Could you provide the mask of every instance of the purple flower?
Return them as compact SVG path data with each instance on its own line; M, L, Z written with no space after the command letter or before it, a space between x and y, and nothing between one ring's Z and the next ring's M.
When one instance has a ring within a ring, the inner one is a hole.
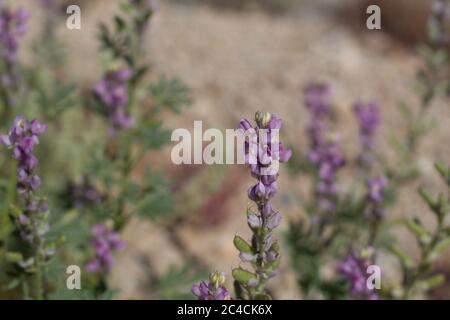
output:
M86 179L81 180L83 181L73 183L69 186L68 190L68 194L72 203L76 208L81 208L93 204L100 203L105 198L105 194L100 191Z
M18 170L17 168L18 181L17 188L20 194L27 194L38 188L41 183L40 177L34 174L34 170L38 163L37 159L33 153L35 146L39 144L39 136L46 131L47 126L42 124L37 120L27 121L23 116L19 116L14 119L13 125L10 129L8 134L0 135L0 142L12 150L12 157L18 161Z
M91 232L91 244L95 252L95 256L92 260L87 263L86 268L87 272L107 271L111 269L114 265L114 261L113 252L115 251L122 250L125 246L124 242L120 240L119 235L114 231L109 228L103 224L97 224L92 227Z
M368 193L367 197L370 202L379 204L383 202L384 196L385 187L387 186L387 179L384 177L376 177L378 178L369 179L367 182Z
M367 188L367 193L366 197L369 205L369 208L367 214L369 218L376 219L380 219L384 217L385 213L385 208L384 210L383 205L385 194L385 189L388 183L387 179L384 177L379 177L375 178L369 179L366 184Z
M308 155L309 160L314 164L317 170L318 180L315 189L317 197L317 203L319 208L322 212L331 213L335 210L336 206L335 201L335 196L337 192L336 179L338 170L346 164L340 148L338 136L334 139L327 138L328 134L327 129L331 111L331 87L327 84L319 84L313 83L307 87L305 101L310 116L307 128L307 132L310 142L310 149Z
M27 26L27 21L29 17L28 13L22 9L18 9L14 11L11 10L4 5L3 0L0 3L0 54L3 59L7 62L13 62L16 58L18 46L18 37L22 36L26 32Z
M15 118L12 126L7 134L0 135L0 142L11 150L12 158L17 161L17 191L24 203L24 211L16 220L19 232L22 238L31 243L35 241L43 242L43 239L49 228L46 214L48 211L48 206L45 200L35 196L36 191L42 182L41 178L34 172L39 161L33 153L34 149L39 143L39 136L46 131L47 125L42 124L37 120L28 121L22 115Z
M243 245L244 240L237 236L239 245L234 244L240 252L239 256L242 262L251 262L255 270L255 278L240 282L241 285L254 288L248 292L254 292L255 296L259 294L266 295L266 290L263 286L259 287L258 283L264 283L273 276L275 267L269 268L269 264L279 258L279 252L278 244L272 240L272 232L279 225L282 215L274 210L270 202L278 190L278 165L289 160L292 154L291 150L285 149L278 136L283 123L280 118L267 112L256 112L255 117L256 126L246 119L242 119L239 124L239 128L243 130L250 139L246 145L246 158L250 167L252 177L257 180L256 184L249 188L248 193L249 199L255 202L258 209L257 213L248 209L247 222L253 233L252 244ZM237 269L236 273L242 272Z
M437 17L441 17L447 20L450 20L450 2L449 4L447 0L434 0L432 4L432 14Z
M313 83L307 87L305 94L305 103L309 112L310 116L306 131L310 139L310 144L309 159L313 162L318 162L318 152L325 139L325 132L327 127L326 120L329 118L331 109L331 87L326 84L321 84Z
M121 69L119 70L106 73L101 82L96 85L93 91L105 108L105 113L107 116L110 123L110 132L114 133L118 130L133 127L135 122L133 118L127 115L126 108L128 102L127 83L132 73L130 69Z
M19 45L19 39L26 31L27 27L28 13L22 9L18 9L14 11L6 7L3 1L0 1L0 57L3 67L0 73L0 86L4 88L5 93L4 94L3 101L6 106L10 106L14 104L14 99L11 93L13 91L19 86L20 78L17 72L16 62Z
M350 254L337 264L337 272L350 284L350 293L353 298L358 299L376 300L379 299L378 293L368 288L367 281L369 276L368 271L368 267L373 264L373 250L370 248L360 253L353 250Z
M331 107L331 86L327 84L313 83L308 86L306 90L305 101L307 107L310 111L314 115L319 117L328 115L330 111Z
M338 170L344 166L346 162L342 154L337 140L324 143L317 151L317 166L319 179L316 188L316 193L318 197L319 207L325 212L333 212L335 209L335 198L337 191L336 181Z
M199 283L193 285L191 290L194 295L200 300L232 300L229 291L224 287L225 279L225 273L215 272L210 274L209 281L202 281Z
M380 123L380 117L379 108L377 104L373 102L369 102L369 103L365 105L361 103L356 103L353 109L359 123L359 137L362 149L361 149L359 157L360 161L366 166L370 168L372 164L373 160L372 151L375 145L374 137L379 127Z
M278 141L278 135L282 125L282 121L278 116L269 114L270 113L258 112L255 117L257 124L254 128L247 119L242 119L238 126L247 133L250 132L253 139L250 143L247 143L246 154L246 159L254 159L254 163L248 162L251 167L252 176L259 181L249 189L248 195L251 200L263 204L268 202L276 193L278 189L276 180L278 176L278 169L277 165L288 161L292 155L292 150L286 149L282 143ZM254 155L250 154L255 150Z

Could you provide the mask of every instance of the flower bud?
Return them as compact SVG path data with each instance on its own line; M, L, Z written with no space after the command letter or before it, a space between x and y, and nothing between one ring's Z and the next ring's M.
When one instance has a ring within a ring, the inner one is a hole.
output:
M210 283L214 285L212 286L219 287L225 284L225 279L226 281L225 274L222 272L214 271L216 272L211 273L209 277Z
M268 112L257 111L255 114L255 120L259 127L262 128L267 127L272 117L270 113Z

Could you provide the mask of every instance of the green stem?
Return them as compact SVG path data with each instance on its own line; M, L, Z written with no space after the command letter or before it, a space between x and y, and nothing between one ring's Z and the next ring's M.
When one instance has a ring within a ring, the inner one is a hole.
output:
M439 242L442 233L444 228L443 223L444 222L442 218L438 218L438 225L436 231L433 236L432 240L430 242L426 247L422 249L421 256L420 260L417 266L412 270L410 274L406 276L404 282L406 282L405 286L404 299L409 299L415 286L417 282L425 273L429 271L430 267L429 260L431 254Z
M28 285L27 281L25 277L26 276L22 274L21 277L21 286L23 298L25 300L29 300L30 298Z
M40 243L36 246L35 251L35 263L36 267L35 282L35 291L36 299L38 300L42 300L43 298L43 281L42 266L40 256L41 247Z
M8 246L8 242L10 230L11 225L8 217L10 206L15 202L16 188L17 179L16 172L17 164L16 160L11 162L10 171L11 173L9 178L7 190L5 199L2 210L0 214L0 227L3 228L2 231L1 237L4 237L3 241L3 245L5 249L5 253Z

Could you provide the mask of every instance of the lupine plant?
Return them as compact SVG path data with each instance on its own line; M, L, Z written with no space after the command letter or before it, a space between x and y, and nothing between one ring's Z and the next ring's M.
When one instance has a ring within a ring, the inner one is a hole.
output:
M19 115L14 121L12 126L8 133L0 136L1 143L11 150L12 163L11 168L10 185L16 188L8 190L8 201L4 208L4 218L2 222L3 236L3 253L7 261L11 262L10 271L16 275L18 283L13 285L21 285L24 297L29 298L30 278L34 278L33 295L36 299L43 299L43 266L46 262L55 252L55 243L49 242L46 237L49 230L49 209L46 199L37 195L38 189L41 184L41 179L37 173L38 159L33 153L34 149L39 143L39 136L46 131L47 127L35 119L30 121ZM6 218L6 214L10 216L11 226Z
M2 260L1 286L0 295L6 294L24 298L109 298L115 292L108 287L107 275L114 265L114 253L125 248L120 233L135 213L148 218L162 217L171 210L170 183L163 173L146 168L143 180L139 181L131 178L132 172L150 149L158 149L169 140L169 131L164 128L157 114L165 108L178 113L182 107L190 103L189 90L178 79L161 76L156 82L149 82L145 77L150 69L144 57L151 17L157 8L147 1L129 0L121 4L121 14L114 17L112 29L102 24L100 28L101 56L105 74L83 96L79 84L69 81L64 69L65 55L64 44L53 31L59 16L58 4L54 1L40 1L46 16L45 23L37 41L33 43L34 63L32 68L18 62L17 53L30 14L22 9L12 9L4 2L0 1L0 46L1 100L0 107L3 129L2 143L11 150L12 161L5 153L0 156L3 174L8 178L2 180L1 189L2 203L0 248ZM170 269L167 274L152 280L157 288L176 296L176 292L167 290L166 285L174 281L181 283L193 278L191 270L185 265L178 269ZM69 292L65 286L64 266L82 262L84 290ZM46 182L38 194L41 178L36 174L37 158L32 152L39 141L38 136L47 129L36 120L29 121L24 117L13 117L23 112L26 116L42 118L48 125L47 140L41 141L40 148L45 157L39 166ZM74 118L87 116L89 123L81 135L78 127L76 133L71 132ZM93 121L95 127L105 128L104 134L88 129ZM70 160L72 151L76 153L77 162ZM54 213L49 217L47 201ZM41 192L47 194L50 198L37 197ZM87 143L79 145L80 138Z
M450 3L448 0L434 0L432 3L431 13L427 23L427 29L428 41L418 47L418 53L423 58L424 66L417 73L417 80L414 88L414 92L419 100L419 106L416 108L405 103L400 104L399 109L406 120L406 133L405 142L393 137L391 141L394 148L398 153L399 160L402 165L396 165L397 171L386 164L384 165L389 168L388 173L396 184L401 184L417 177L420 176L420 171L417 165L417 150L422 139L425 135L431 131L434 124L434 120L430 118L427 114L435 100L440 96L445 96L449 90L449 76L448 72L449 58L449 52L448 48L450 37L447 23L450 19L449 13Z
M420 218L416 217L405 220L405 225L414 236L420 249L420 255L418 260L414 260L397 247L392 247L390 251L397 256L402 268L403 276L400 288L391 288L390 296L409 299L438 286L445 281L445 276L439 273L433 272L433 264L450 245L450 235L448 222L450 204L450 168L442 164L438 163L434 166L449 190L447 190L436 198L425 188L420 188L419 193L422 198L434 215L436 222L436 227L431 231L425 228Z
M432 273L432 264L450 243L445 223L448 212L448 199L444 196L435 199L422 188L419 193L437 217L437 228L432 232L423 227L419 219L407 219L399 221L416 237L421 251L420 258L417 262L396 245L391 231L392 221L387 218L387 206L392 204L393 199L390 184L383 172L383 165L377 161L375 135L381 119L376 103L355 104L354 109L359 129L359 139L361 148L355 162L349 164L361 169L362 175L357 179L365 182L366 192L359 195L356 189L350 192L339 189L335 170L345 163L334 142L334 156L330 158L328 149L330 144L324 143L322 137L327 136L323 131L330 126L324 115L330 113L329 87L325 85L313 84L306 90L306 104L310 113L307 131L310 142L310 151L304 156L309 165L300 164L296 166L312 177L313 185L313 195L318 194L318 200L313 200L305 205L308 217L290 221L290 227L287 238L294 267L298 272L298 282L303 295L308 298L391 299L401 298L405 299L417 297L442 283L444 279L442 275ZM376 290L368 286L370 266L377 266L378 256L392 254L398 259L402 268L403 280L399 285L384 276L384 288ZM437 164L437 169L444 179L448 179L448 168ZM323 197L323 190L333 190L332 197ZM334 271L325 276L327 268ZM324 183L334 188L322 188ZM321 163L321 157L327 160ZM333 162L341 165L332 166ZM323 205L323 198L327 205Z
M255 207L248 207L247 212L247 223L253 234L250 242L239 236L235 236L233 242L239 253L239 257L243 264L248 264L252 267L251 271L243 267L239 267L232 270L236 298L240 299L261 300L267 300L272 298L267 287L268 280L274 277L280 262L280 245L273 237L273 230L280 224L281 214L272 207L271 200L278 191L277 179L279 175L278 168L279 163L288 162L293 152L289 149L285 149L283 143L279 141L279 131L282 126L282 119L267 112L256 112L255 117L256 126L246 119L242 119L239 124L239 129L251 138L245 143L246 161L250 166L252 177L257 180L256 184L248 189L248 198L255 203ZM213 272L210 276L209 282L203 282L193 285L192 291L199 299L204 300L212 299L217 300L230 298L227 290L223 285L225 281L224 273Z
M150 83L144 78L150 67L144 60L145 45L152 16L157 9L147 1L133 0L122 3L120 15L115 15L112 29L102 24L100 28L100 38L102 52L106 58L104 74L99 82L93 86L86 98L87 105L105 121L106 127L104 139L92 147L93 158L83 176L90 180L69 182L70 189L64 194L79 197L66 199L74 204L82 199L83 212L90 215L91 232L89 237L93 255L86 261L85 270L91 274L87 278L99 296L111 293L107 283L107 276L114 264L114 251L121 250L125 245L120 238L120 234L133 216L138 215L150 218L157 218L171 211L171 198L168 181L162 172L155 172L147 166L142 182L132 179L132 172L150 149L158 149L168 141L169 134L157 117L158 112L165 108L179 113L181 107L190 103L188 89L178 80L161 77L157 83Z
M19 67L17 63L17 50L18 52L20 38L23 36L27 29L28 13L22 9L13 10L6 6L3 1L0 1L0 73L0 78L1 82L0 89L0 96L2 103L2 107L1 111L3 121L12 115L14 105L16 105L17 101L15 94L21 89L21 76L18 69Z
M155 82L146 58L152 17L158 10L147 0L124 0L111 22L100 25L99 32L101 73L94 82L84 86L71 80L64 68L66 56L64 43L54 31L60 11L56 0L39 0L45 14L45 23L33 45L32 63L28 66L17 59L30 14L21 8L13 8L0 1L0 297L31 299L93 298L102 299L114 298L117 292L110 282L110 275L115 265L117 253L128 250L122 234L132 219L148 218L159 227L176 225L170 216L173 201L171 183L164 172L155 170L148 165L148 151L162 148L169 140L170 135L161 118L161 110L179 113L190 103L190 91L179 79L160 76ZM271 287L277 280L281 257L292 264L302 298L361 299L408 299L422 297L445 281L445 276L434 269L434 263L450 244L448 220L450 201L448 190L436 197L428 189L420 188L419 194L435 217L435 228L429 230L418 217L393 220L390 214L400 188L413 179L421 178L416 161L420 142L431 126L426 114L436 97L449 93L448 54L448 29L450 6L449 0L435 0L428 24L429 42L418 50L426 63L418 74L416 91L420 101L418 110L406 105L401 106L407 125L404 139L393 140L398 162L385 159L380 153L379 132L383 119L378 102L356 102L352 107L358 134L348 138L359 147L353 155L346 151L344 137L333 124L339 115L333 103L331 84L312 83L305 90L305 135L308 140L308 147L293 146L295 153L280 142L279 133L284 121L270 112L256 112L254 122L244 119L240 120L238 129L245 137L245 160L251 176L255 180L246 193L249 203L242 220L250 229L250 238L229 235L241 263L229 272L234 281L232 290L228 287L225 273L217 271L210 274L208 280L197 282L191 287L191 296L183 286L199 279L197 272L192 272L189 260L185 266L171 268L163 275L151 274L149 287L161 298L189 297L204 300L263 300L276 298ZM279 190L279 163L287 163L295 182L309 187L305 194L296 194L301 204L287 221L288 228L283 241L275 239L283 215L275 208L273 199ZM367 285L370 277L368 270L382 264L386 255L397 259L401 275L398 281L382 271L382 287L373 289ZM419 256L413 257L396 243L392 227L406 227L418 243ZM65 267L75 263L81 266L83 291L67 291ZM436 170L450 190L450 167L436 163Z

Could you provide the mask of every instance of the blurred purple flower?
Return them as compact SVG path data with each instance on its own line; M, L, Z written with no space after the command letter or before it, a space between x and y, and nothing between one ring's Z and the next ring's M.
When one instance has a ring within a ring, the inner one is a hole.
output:
M341 152L339 143L337 138L336 140L323 143L321 147L317 152L317 166L319 179L316 188L316 192L318 196L320 208L326 212L333 212L335 209L335 201L334 199L337 192L336 180L338 170L344 166L346 162Z
M383 218L385 214L385 208L384 210L383 205L385 194L385 190L388 183L387 179L384 177L376 177L368 180L366 184L367 188L367 196L366 196L369 206L368 212L367 213L368 217L374 219L378 220Z
M69 187L69 191L68 191L70 199L73 205L77 208L81 208L91 204L99 203L105 198L105 194L100 191L86 179L84 179L80 182L72 183Z
M312 162L316 163L318 160L318 154L321 147L325 140L325 132L327 127L326 120L329 118L331 109L331 85L314 83L308 86L305 92L305 103L310 115L310 117L306 131L310 140L310 149L308 157Z
M379 127L380 123L380 116L379 107L375 102L370 102L365 105L361 103L356 103L353 109L359 123L359 137L361 145L361 150L359 155L359 159L363 165L369 168L372 166L373 160L373 150L375 146L375 141L374 137Z
M318 176L318 180L315 189L317 197L317 203L321 211L328 213L335 211L336 207L335 200L335 196L337 192L336 179L338 170L343 167L346 163L341 151L338 137L330 139L327 131L328 123L331 113L331 86L327 84L312 83L308 86L305 92L305 103L309 113L309 119L307 127L307 132L310 142L310 149L308 153L308 158L316 167ZM323 217L318 220L327 218Z
M232 300L229 291L224 287L225 277L224 273L215 272L210 274L209 281L202 281L199 283L193 285L191 290L194 295L200 300Z
M132 72L130 69L119 69L121 70L107 72L104 76L101 82L94 87L94 92L104 106L106 114L110 123L110 131L113 135L118 130L127 129L133 126L135 122L133 118L128 115L127 116L126 107L128 101L127 82L131 76Z
M122 250L125 246L124 242L120 240L119 235L114 231L109 228L103 224L97 224L92 227L91 232L91 244L95 252L95 256L92 260L87 263L86 268L87 272L108 271L113 267L114 263L113 251Z
M27 28L27 22L30 15L23 9L18 9L14 11L8 8L4 5L3 1L0 1L0 54L3 59L8 63L13 62L16 58L18 46L18 38L26 32Z
M17 188L20 194L24 194L27 196L32 191L38 188L41 183L40 177L34 174L34 169L39 162L33 153L34 147L39 144L39 136L46 131L47 126L42 124L37 120L27 121L23 116L19 116L14 119L13 125L10 129L8 134L0 135L0 142L12 150L12 157L19 162L17 171L18 177L18 181Z
M5 5L4 1L0 1L0 57L3 67L0 73L0 86L4 88L5 93L3 99L6 106L10 106L14 104L14 100L9 91L18 87L20 82L20 78L17 72L16 62L19 45L19 38L27 31L27 22L29 15L25 10L21 9L11 10Z
M367 272L368 267L373 264L373 254L372 249L368 249L363 252L358 253L354 250L346 257L337 264L337 272L350 284L350 293L352 297L356 299L375 300L379 299L379 294L367 287L367 280L369 275Z
M43 238L48 230L48 224L44 215L48 210L48 206L46 202L34 196L34 192L38 189L42 182L40 177L35 173L35 169L39 161L33 153L35 146L39 144L39 136L47 130L47 125L42 124L37 120L28 121L22 116L17 116L13 122L13 124L8 133L0 135L0 142L11 150L12 156L17 162L17 191L25 202L25 210L16 220L21 235L24 240L31 242Z

